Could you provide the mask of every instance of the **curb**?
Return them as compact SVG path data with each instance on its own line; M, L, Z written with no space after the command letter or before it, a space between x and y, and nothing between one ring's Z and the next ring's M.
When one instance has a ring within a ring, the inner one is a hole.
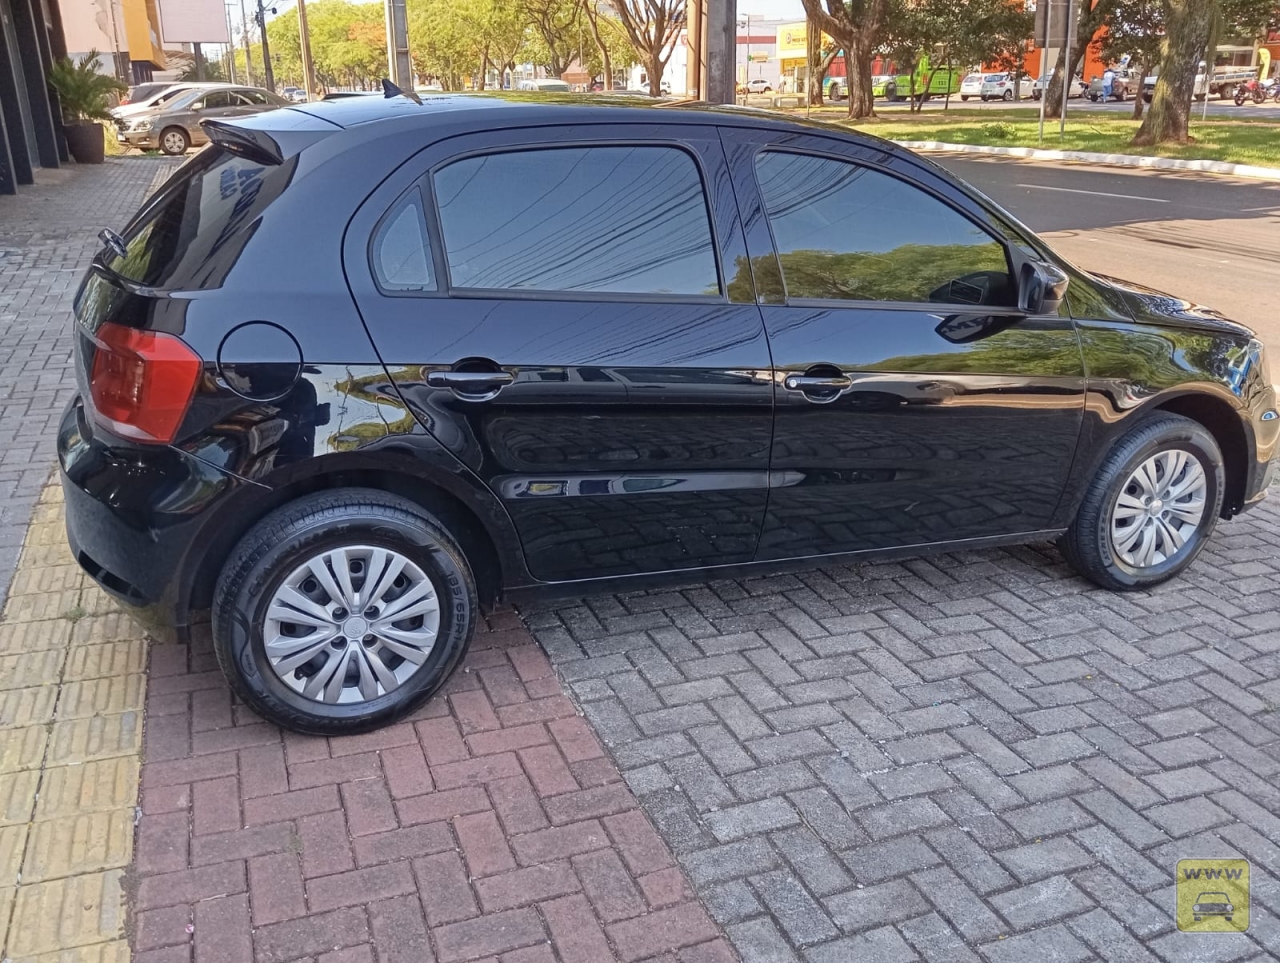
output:
M1202 159L1191 160L1135 155L1017 147L999 147L980 145L953 144L933 141L910 141L894 140L894 144L918 151L941 151L1018 157L1026 159L1059 161L1064 160L1124 167L1205 172L1264 180L1280 181L1280 169Z

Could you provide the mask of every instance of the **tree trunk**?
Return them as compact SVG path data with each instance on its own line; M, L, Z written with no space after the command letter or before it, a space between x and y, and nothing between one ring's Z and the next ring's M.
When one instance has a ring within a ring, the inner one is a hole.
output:
M1068 51L1066 43L1060 49L1053 80L1046 92L1046 117L1058 118L1062 115L1063 105L1070 88L1066 85L1073 83L1076 72L1095 33L1110 17L1117 4L1117 0L1098 0L1090 7L1087 0L1081 0L1074 33L1074 42ZM1070 62L1064 63L1068 52ZM1206 0L1215 4L1218 0Z
M1188 128L1196 75L1217 15L1217 0L1163 0L1166 30L1160 69L1149 111L1133 141L1136 147L1168 142L1184 144L1189 142Z
M490 63L489 54L489 46L486 44L483 50L481 68L477 90L484 91L486 86L487 72Z
M612 65L609 50L603 39L599 28L598 13L593 12L593 3L589 0L584 8L586 13L588 24L601 55L604 75L603 92L611 92L613 88Z
M1134 72L1138 78L1138 90L1134 100L1134 107L1132 119L1141 121L1143 117L1145 103L1143 98L1145 71L1145 65L1139 62L1135 63L1131 62L1129 66Z
M806 26L806 72L807 102L810 106L816 106L820 107L824 105L823 84L825 72L819 73L817 68L821 58L821 43L822 31L810 21Z
M664 66L660 50L652 50L646 52L648 56L644 60L649 79L649 93L651 97L661 97L661 83Z
M856 36L844 45L848 75L848 117L853 120L875 116L871 65L874 53L872 39L866 36Z

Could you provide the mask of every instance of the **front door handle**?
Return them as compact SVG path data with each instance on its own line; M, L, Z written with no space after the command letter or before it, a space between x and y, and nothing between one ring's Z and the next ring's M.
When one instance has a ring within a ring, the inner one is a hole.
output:
M452 389L465 394L481 394L496 390L513 382L515 377L507 371L433 371L428 373L427 382L429 386Z
M829 376L789 375L784 380L784 387L789 390L805 392L819 392L842 391L852 387L852 379L843 375Z

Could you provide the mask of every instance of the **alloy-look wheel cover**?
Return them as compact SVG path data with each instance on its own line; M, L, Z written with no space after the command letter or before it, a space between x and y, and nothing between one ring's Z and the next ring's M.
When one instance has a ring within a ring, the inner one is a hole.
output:
M439 601L434 584L419 565L394 550L364 544L328 549L294 568L272 596L264 619L263 636L266 658L278 678L289 688L308 699L334 705L367 702L398 689L424 665L435 644L439 628Z
M164 146L168 151L176 152L185 146L184 140L180 134L172 131L164 135Z
M1188 451L1177 449L1158 453L1144 460L1126 480L1112 511L1110 525L1112 549L1121 562L1135 569L1150 568L1171 560L1184 550L1202 523L1207 509L1208 479L1200 460Z

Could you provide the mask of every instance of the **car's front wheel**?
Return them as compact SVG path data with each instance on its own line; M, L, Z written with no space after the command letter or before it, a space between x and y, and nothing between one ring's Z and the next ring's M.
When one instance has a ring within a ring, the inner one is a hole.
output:
M164 130L160 136L159 141L161 149L165 154L173 156L185 154L190 146L190 137L186 130L180 127L171 127Z
M1105 588L1116 590L1143 589L1163 582L1182 572L1198 555L1214 528L1224 497L1224 468L1221 452L1214 438L1203 426L1185 417L1161 412L1136 426L1115 444L1086 492L1074 522L1059 542L1066 559L1079 573Z
M233 689L257 714L290 730L321 734L360 732L391 722L416 709L445 682L466 651L477 616L476 590L466 558L442 522L406 499L371 489L345 489L308 495L269 514L244 536L226 563L216 585L212 609L212 626L216 656Z

